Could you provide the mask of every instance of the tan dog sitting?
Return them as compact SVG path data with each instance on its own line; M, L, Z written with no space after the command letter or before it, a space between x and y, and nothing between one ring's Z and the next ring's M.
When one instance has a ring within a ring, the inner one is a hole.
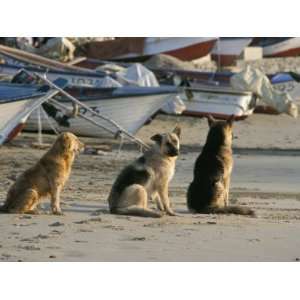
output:
M141 216L146 217L161 217L164 212L170 215L175 215L170 205L168 193L169 187L169 183L173 176L175 171L175 165L179 152L179 140L181 131L178 126L171 133L157 134L150 138L156 143L142 156L126 167L122 171L117 178L111 190L108 200L111 213L117 214ZM156 211L148 208L148 202L149 198L155 200L160 211Z
M6 200L4 204L1 208L1 212L16 213L37 213L37 206L42 198L49 196L51 197L51 206L53 214L62 214L60 206L60 194L70 174L72 165L76 154L79 153L84 146L74 134L70 133L61 133L58 137L51 148L46 153L34 166L27 170L17 178L16 182L12 185L8 192Z

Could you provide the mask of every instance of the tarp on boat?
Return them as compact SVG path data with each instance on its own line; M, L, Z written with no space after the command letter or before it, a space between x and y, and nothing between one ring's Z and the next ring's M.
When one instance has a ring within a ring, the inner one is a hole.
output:
M112 78L108 76L105 76L101 81L99 85L101 87L122 87L122 84Z
M155 87L159 86L159 83L155 76L153 72L152 72L141 64L137 63L135 63L129 67L122 70L116 73L117 80L123 85L139 86L150 87Z
M118 81L124 86L129 86L150 87L159 87L160 85L153 72L148 69L142 65L138 63L136 63L127 68L128 69L124 68L123 70L116 73L116 77ZM186 108L183 102L178 95L171 98L161 110L168 114L181 114Z
M245 69L238 73L234 75L230 78L230 83L233 88L242 91L250 91L256 94L260 98L262 102L274 108L280 113L285 113L291 116L296 118L298 115L298 110L297 106L293 101L291 97L288 93L275 90L267 76L263 72L258 69L253 68L248 65Z
M109 83L114 83L117 81L123 87L127 86L146 87L159 87L160 85L156 77L153 72L148 69L141 64L135 63L127 68L112 64L103 65L98 69L102 71L112 70L116 70L121 69L114 73L117 80L109 79L107 86L101 85L101 87L109 87ZM186 109L185 105L178 95L171 98L161 110L168 114L180 114Z

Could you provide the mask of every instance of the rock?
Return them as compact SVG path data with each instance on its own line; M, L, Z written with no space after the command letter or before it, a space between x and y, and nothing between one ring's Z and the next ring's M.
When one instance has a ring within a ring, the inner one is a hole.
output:
M147 239L144 237L134 237L130 240L135 241L144 241Z
M64 223L58 222L54 222L54 223L47 225L53 227L64 226Z

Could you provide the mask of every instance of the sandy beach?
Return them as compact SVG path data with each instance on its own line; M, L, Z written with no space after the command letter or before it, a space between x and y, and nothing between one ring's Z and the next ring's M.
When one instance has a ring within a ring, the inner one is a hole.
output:
M257 214L256 218L230 215L193 215L187 212L185 196L187 187L191 179L194 162L205 141L207 130L206 120L183 117L175 117L159 115L151 124L143 127L137 136L148 142L151 135L162 130L169 131L177 123L181 124L183 131L181 155L178 160L176 173L170 188L171 201L178 216L155 219L109 215L106 199L113 181L122 167L141 154L136 146L125 143L120 154L118 150L118 143L100 139L80 138L90 147L100 149L97 154L81 154L75 161L70 179L66 186L62 195L62 206L65 216L55 216L48 214L49 208L48 200L41 205L45 213L40 215L24 215L0 214L0 261L7 261L295 261L300 259L300 198L299 193L300 171L300 142L299 121L287 116L254 115L235 124L234 154L235 164L233 173L230 199L234 203L253 207ZM28 133L23 133L11 143L0 148L0 198L2 202L9 187L18 174L33 164L46 151L32 147L32 143L37 143L37 135ZM49 143L55 139L54 135L43 135L44 142Z

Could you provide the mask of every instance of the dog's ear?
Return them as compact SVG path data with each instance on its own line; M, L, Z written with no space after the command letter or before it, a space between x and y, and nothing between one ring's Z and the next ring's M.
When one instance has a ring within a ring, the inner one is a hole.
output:
M231 127L232 126L234 121L235 117L236 116L232 115L227 119L227 125L228 123Z
M214 124L216 120L214 119L212 115L208 115L207 118L209 127L210 127Z
M173 129L173 133L177 135L179 139L181 136L181 127L179 125L175 125L177 126Z
M163 136L160 134L156 134L152 136L151 139L152 140L159 144L159 146L162 142Z

